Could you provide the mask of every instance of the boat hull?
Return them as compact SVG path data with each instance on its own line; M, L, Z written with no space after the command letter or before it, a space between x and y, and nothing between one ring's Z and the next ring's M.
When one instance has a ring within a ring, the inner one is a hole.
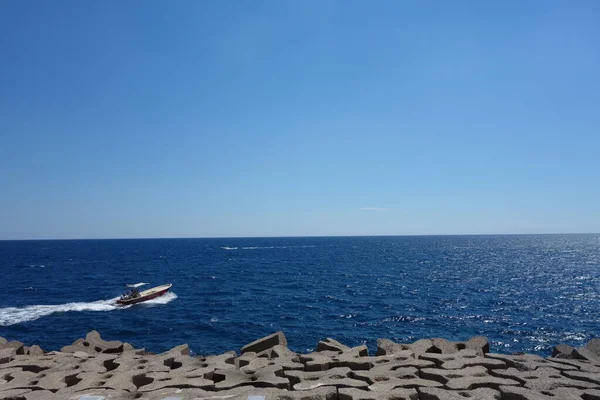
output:
M141 303L146 301L151 300L164 295L170 290L171 286L170 284L163 289L158 290L148 294L142 295L139 297L123 300L125 299L120 299L116 301L119 305L129 305Z

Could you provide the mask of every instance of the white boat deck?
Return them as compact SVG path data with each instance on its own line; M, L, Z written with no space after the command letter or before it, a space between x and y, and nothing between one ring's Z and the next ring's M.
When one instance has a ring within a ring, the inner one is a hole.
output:
M148 289L140 292L140 297L141 297L153 294L154 293L168 289L173 285L171 284L166 284L164 285L163 285Z

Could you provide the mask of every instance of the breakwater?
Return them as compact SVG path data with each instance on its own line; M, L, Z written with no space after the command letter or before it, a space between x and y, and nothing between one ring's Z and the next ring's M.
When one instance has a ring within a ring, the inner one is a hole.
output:
M203 399L286 400L365 400L369 399L408 400L494 399L499 400L600 399L600 339L593 339L580 349L558 344L548 357L524 353L506 354L491 353L486 337L477 336L463 342L453 342L438 338L419 340L410 344L401 344L385 339L378 340L376 355L369 355L367 346L349 347L331 338L318 342L315 351L303 355L288 349L286 336L281 331L257 340L239 350L216 355L193 356L185 343L159 355L117 340L105 341L98 332L94 331L57 351L45 351L38 346L27 346L20 342L0 338L0 400L68 399L75 400L136 399L165 400Z

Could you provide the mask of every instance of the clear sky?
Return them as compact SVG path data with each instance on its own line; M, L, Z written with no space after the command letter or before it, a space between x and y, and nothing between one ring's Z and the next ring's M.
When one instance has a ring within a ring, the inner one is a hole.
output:
M323 0L155 1L5 1L0 2L0 239L148 237L169 237L600 232L600 1L327 1Z

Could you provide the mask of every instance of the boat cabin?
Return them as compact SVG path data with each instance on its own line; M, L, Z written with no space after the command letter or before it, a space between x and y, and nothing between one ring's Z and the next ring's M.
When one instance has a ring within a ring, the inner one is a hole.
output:
M128 292L124 293L121 297L121 300L128 300L140 297L140 293L138 289L136 288L131 288Z

